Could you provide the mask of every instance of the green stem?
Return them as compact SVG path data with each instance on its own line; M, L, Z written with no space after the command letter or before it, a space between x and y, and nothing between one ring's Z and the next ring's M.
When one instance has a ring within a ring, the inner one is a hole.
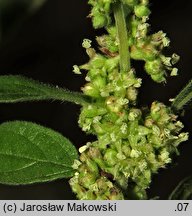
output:
M172 108L176 111L177 111L181 110L184 106L192 100L192 80L190 80L190 81L186 86L176 97L172 104Z
M118 2L114 5L114 15L116 24L117 32L119 40L119 45L120 63L120 67L122 72L127 72L131 69L130 56L128 42L128 37L126 24L124 10L122 3Z

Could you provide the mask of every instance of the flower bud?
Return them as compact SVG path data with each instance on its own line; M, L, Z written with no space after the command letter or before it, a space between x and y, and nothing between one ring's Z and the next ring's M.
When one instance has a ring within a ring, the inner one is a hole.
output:
M144 52L143 54L142 50L135 46L132 46L131 49L131 53L130 54L132 59L137 60L142 60L146 57L144 57Z
M137 196L137 199L142 200L146 200L147 199L147 195L145 190L143 189L142 189L135 187L135 192Z
M108 23L107 17L104 15L100 13L97 13L93 14L92 23L93 21L93 27L96 29L101 28L107 25Z
M115 58L110 58L106 60L105 64L105 68L108 72L112 72L118 65L119 61L119 57L113 57Z
M137 89L133 87L129 87L127 90L127 96L128 100L133 101L135 101L137 98L138 93Z
M118 103L116 98L113 96L111 96L107 98L106 103L107 108L112 112L118 113L122 109L122 105Z
M144 56L144 60L147 61L151 61L155 60L155 59L158 54L158 52L152 44L146 44L142 46L141 49L143 50Z
M77 177L79 177L79 173L85 173L83 174L90 172L89 168L88 168L87 164L83 163L82 162L81 167L80 165L78 169L78 173ZM76 174L77 174L77 173L76 172Z
M90 185L94 184L96 180L96 176L92 173L85 173L87 174L83 173L80 173L79 178L79 184L88 189L89 189Z
M131 47L131 58L135 59L136 60L152 61L156 58L157 52L154 48L153 46L149 45L142 45L142 47L134 46Z
M154 121L149 115L145 120L144 124L146 127L151 128L154 122Z
M92 82L94 86L98 88L99 89L103 89L101 88L105 87L106 83L106 79L104 77L100 76L96 76L93 80Z
M108 197L109 197L109 200L123 200L124 198L122 193L118 188L114 187L110 189L110 193Z
M103 36L98 36L97 35L96 40L99 45L99 46L104 47L106 47L106 39L107 35L101 35Z
M140 4L140 5L135 6L134 11L137 17L141 18L145 16L149 16L150 15L150 11L148 7L144 5Z
M130 157L131 151L131 150L128 144L124 144L122 147L122 151L123 153L126 157ZM127 165L126 164L126 166L127 166Z
M88 158L86 153L84 152L82 152L80 156L80 160L81 162L85 162L87 159Z
M91 81L92 80L97 76L99 75L100 76L104 76L105 77L106 76L106 72L105 71L101 69L95 68L92 67L88 72L87 75L86 79L87 81ZM88 80L87 79L88 77Z
M150 113L152 118L154 121L158 121L161 116L160 110L162 109L162 104L157 102L153 102L151 106L151 113Z
M103 160L103 158L93 158L93 159L101 169L105 170L107 168L106 165L106 164Z
M103 124L97 123L94 124L93 122L93 127L95 132L99 135L102 135L106 133L106 131L104 127L103 128Z
M154 81L158 83L165 82L166 80L164 76L164 72L161 72L161 73L153 75L151 75L151 77Z
M97 176L99 174L99 170L97 165L93 160L89 159L87 159L86 163L89 170L90 171L96 175Z
M95 147L90 147L88 153L89 157L93 159L98 158L102 158L101 153L99 149Z
M131 158L138 158L142 153L140 151L133 149L132 148L130 155Z
M106 178L104 177L100 177L96 182L97 185L99 189L100 190L104 192L107 191L108 188L110 188L109 183L108 183ZM111 188L113 186L111 182Z
M102 68L105 64L106 58L104 56L100 55L96 55L90 62L90 64L91 68L99 69L103 69Z
M128 119L131 121L135 121L135 120L140 118L141 116L141 111L138 109L132 108L132 110L131 108L128 116Z
M162 64L160 59L156 59L152 61L147 61L145 64L145 69L147 73L151 75L155 75L161 72L162 70Z
M83 198L81 197L84 197L85 192L86 194L86 189L79 185L79 183L73 183L73 179L76 177L74 177L70 179L69 183L71 187L73 192L76 193L78 198L81 199Z
M162 144L162 141L160 137L155 135L151 135L148 137L149 143L150 143L156 148L160 148Z
M98 43L101 47L100 49L102 52L104 47L105 48L104 51L105 51L104 53L109 55L110 56L114 55L112 54L113 53L118 52L118 47L117 43L116 38L115 36L114 39L112 35L104 35L102 36L96 38L96 39ZM111 53L109 52L113 52Z
M164 150L163 148L158 156L158 158L162 164L163 167L164 165L171 162L170 154L167 149L164 148Z
M115 165L117 161L117 156L116 158L117 152L115 150L111 149L107 149L104 156L104 159L109 166L114 166Z
M157 136L159 137L161 133L161 132L160 128L156 125L153 125L152 128L152 133Z
M85 95L87 95L93 97L99 97L100 95L99 89L94 86L93 85L92 83L88 83L82 88L81 88Z
M138 134L141 136L147 135L152 131L146 127L140 125L139 127L138 125Z
M151 40L151 42L155 44L157 46L161 44L162 42L162 40L166 35L167 34L162 31L159 31L151 35L152 42Z

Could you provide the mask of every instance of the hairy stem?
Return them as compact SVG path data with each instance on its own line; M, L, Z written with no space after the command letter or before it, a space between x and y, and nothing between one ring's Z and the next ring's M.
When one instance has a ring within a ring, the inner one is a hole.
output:
M12 75L8 76L4 75L5 76L0 76L0 103L12 103L28 101L52 100L67 101L82 105L86 104L91 102L91 99L87 96L81 93L77 92L72 92L68 90L61 88L55 87L30 79L18 75L16 76Z
M57 91L55 95L53 90L53 99L55 100L66 101L74 103L81 105L85 105L86 104L91 103L91 99L87 96L81 93L77 92L72 92L68 90L62 89L61 89L59 94ZM50 96L51 98L51 95Z
M126 24L124 11L122 3L118 2L114 5L114 13L117 30L118 37L119 41L119 45L120 63L120 67L122 72L126 72L130 70L131 66L130 60L130 56L128 42L128 37Z
M181 110L184 106L192 100L192 80L190 80L190 81L184 88L176 97L172 104L172 108L176 111L177 111Z

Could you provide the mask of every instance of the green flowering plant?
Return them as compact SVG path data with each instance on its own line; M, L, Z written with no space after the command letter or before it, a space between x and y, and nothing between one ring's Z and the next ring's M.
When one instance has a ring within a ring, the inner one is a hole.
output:
M96 37L98 48L92 46L92 40L84 39L82 45L89 57L89 61L81 66L73 65L73 72L80 75L86 73L85 79L86 83L82 88L82 93L75 92L41 83L21 76L0 76L0 103L11 103L27 101L50 100L68 101L81 105L81 111L78 122L84 133L95 135L95 141L87 143L79 148L79 154L71 142L60 134L52 130L30 122L17 121L7 122L0 125L0 141L1 151L0 182L9 185L19 185L50 181L62 178L70 178L69 184L79 200L112 200L135 199L148 199L146 191L150 186L153 174L158 173L159 169L164 168L172 162L172 156L178 153L178 145L188 139L188 133L183 131L183 124L178 119L178 115L183 108L192 98L191 88L191 82L178 94L169 106L157 101L153 102L149 107L138 107L138 92L142 85L142 79L137 77L137 73L132 65L132 61L142 61L144 65L143 71L147 73L155 83L166 83L166 77L177 75L178 70L175 66L179 59L178 55L174 53L170 56L164 55L164 49L169 46L170 40L163 31L151 34L148 21L150 13L149 0L89 0L88 2L91 7L90 17L95 29L104 28L106 33ZM190 196L191 192L187 194L179 185L169 199L178 198L180 193L185 198ZM191 180L186 179L183 184L187 185Z

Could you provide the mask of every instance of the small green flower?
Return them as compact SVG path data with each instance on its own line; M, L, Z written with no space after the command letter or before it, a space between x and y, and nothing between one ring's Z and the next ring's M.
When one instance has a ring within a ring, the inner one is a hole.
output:
M84 39L82 45L83 48L87 49L91 47L91 45L92 41L88 39Z
M81 74L80 68L76 65L74 65L73 68L73 72L76 74Z

